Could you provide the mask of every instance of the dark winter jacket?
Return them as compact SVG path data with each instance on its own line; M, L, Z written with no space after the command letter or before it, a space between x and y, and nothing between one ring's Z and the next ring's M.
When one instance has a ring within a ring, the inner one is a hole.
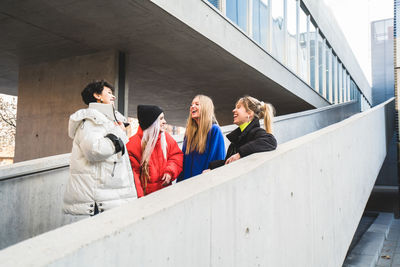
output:
M254 153L269 151L275 150L277 146L277 142L275 138L272 134L267 133L264 129L260 127L259 120L255 119L241 132L239 127L232 132L226 136L231 143L228 149L227 154L225 160L219 160L211 162L209 166L211 170L224 165L226 160L230 158L233 154L239 153L241 158L242 158Z

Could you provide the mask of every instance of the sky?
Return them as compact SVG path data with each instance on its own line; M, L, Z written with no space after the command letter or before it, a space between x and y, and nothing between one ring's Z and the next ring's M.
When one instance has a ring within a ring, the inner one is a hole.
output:
M393 18L393 12L394 0L324 0L326 4L330 7L350 46L371 86L371 36L370 25L372 21L390 18Z
M2 98L6 101L8 102L12 102L15 97L16 99L16 96L8 95L4 94L0 94L0 98Z

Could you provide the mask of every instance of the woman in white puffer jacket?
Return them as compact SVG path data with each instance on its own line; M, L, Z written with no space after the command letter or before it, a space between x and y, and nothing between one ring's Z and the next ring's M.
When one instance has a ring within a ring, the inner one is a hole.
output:
M94 215L127 202L135 200L137 196L133 175L125 145L129 140L125 133L125 128L123 122L125 118L119 113L113 110L113 103L115 99L113 92L113 86L103 80L88 84L82 92L82 99L90 107L79 110L70 116L69 127L69 135L73 142L70 165L70 178L67 184L64 199L64 212L75 215Z

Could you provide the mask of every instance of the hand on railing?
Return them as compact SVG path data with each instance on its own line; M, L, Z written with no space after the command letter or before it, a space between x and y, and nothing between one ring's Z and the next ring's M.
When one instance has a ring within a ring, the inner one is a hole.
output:
M228 159L226 160L225 165L233 162L239 159L240 159L240 155L241 154L237 153L233 155Z

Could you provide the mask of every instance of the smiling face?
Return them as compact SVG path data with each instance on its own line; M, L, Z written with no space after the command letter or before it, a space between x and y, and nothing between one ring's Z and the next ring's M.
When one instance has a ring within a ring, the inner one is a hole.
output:
M233 123L239 126L244 123L248 122L252 120L254 115L254 112L251 111L247 112L245 108L240 101L236 105L235 109L231 112L233 112Z
M160 117L159 115L160 126L160 130L161 132L165 132L166 131L167 123L164 116L164 113L161 113Z
M201 107L199 97L195 97L192 102L190 108L190 112L192 120L193 118L198 124L199 118L200 120L200 115Z
M108 87L104 86L104 88L100 94L95 93L93 94L95 98L96 98L98 103L110 104L114 104L114 102L116 98L113 94L112 90Z

